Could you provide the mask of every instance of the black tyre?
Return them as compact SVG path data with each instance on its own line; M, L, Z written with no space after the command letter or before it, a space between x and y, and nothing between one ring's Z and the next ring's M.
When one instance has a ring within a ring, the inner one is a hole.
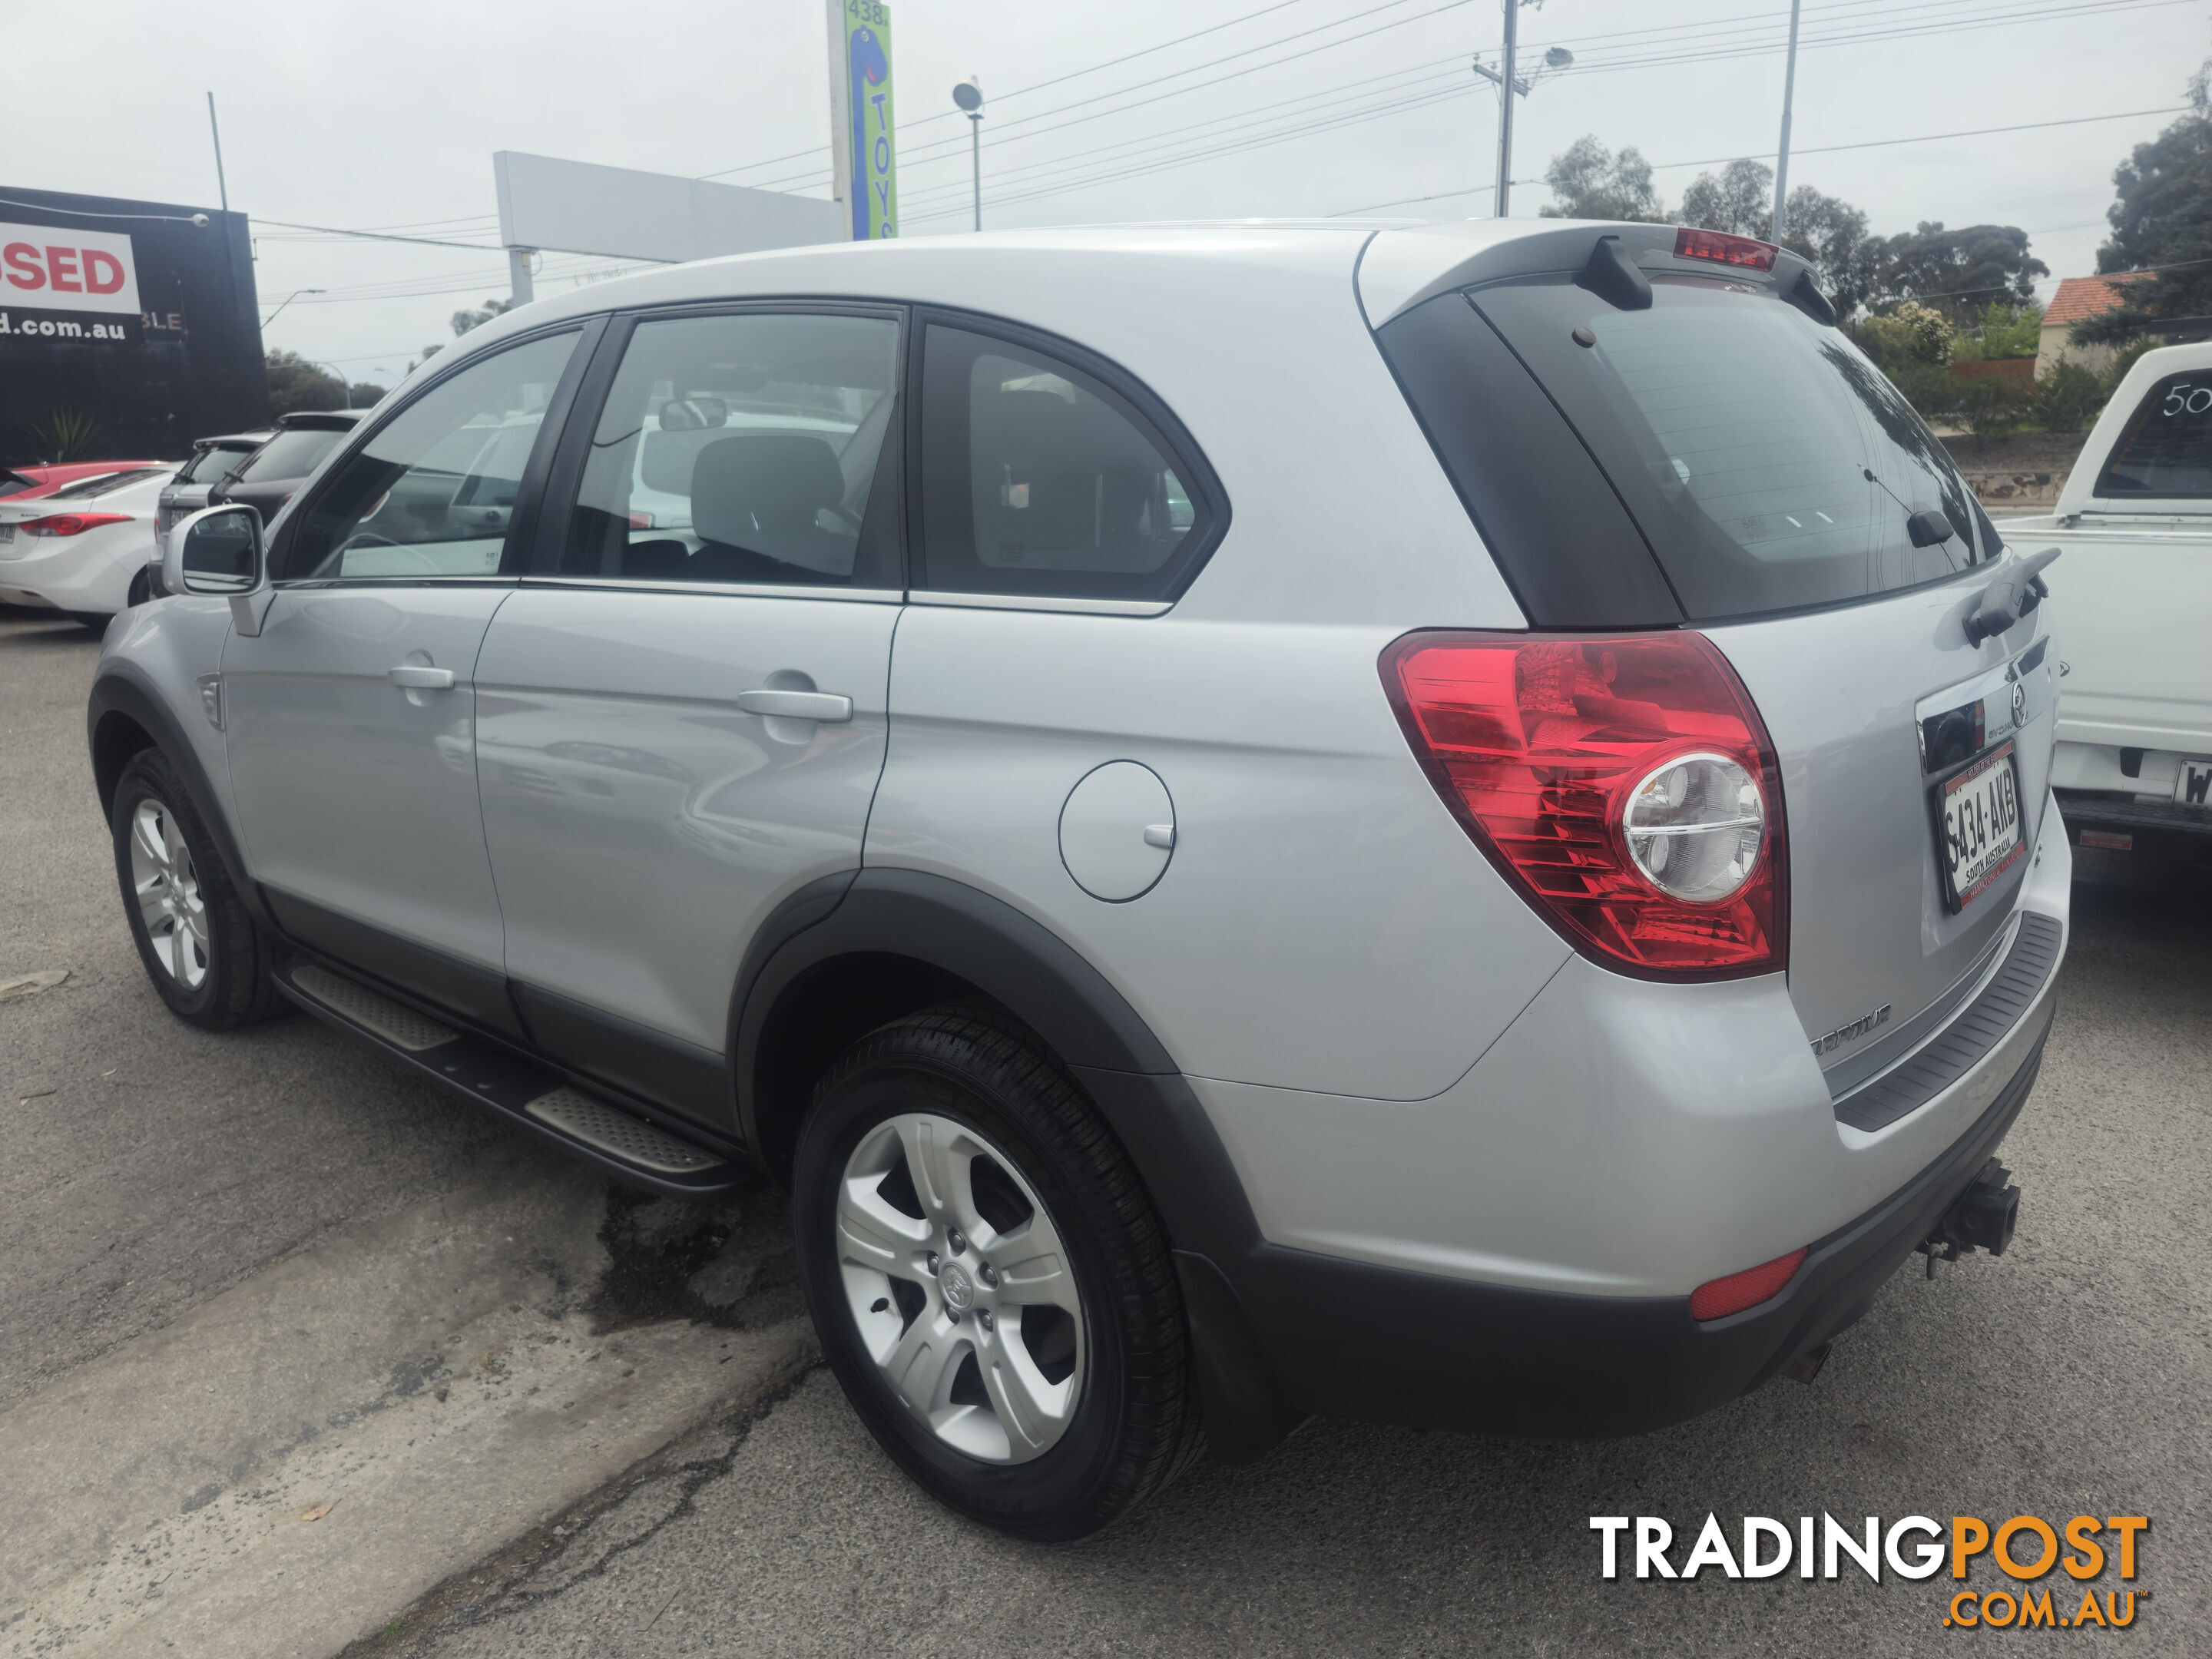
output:
M112 620L112 615L107 613L78 612L64 612L69 619L94 634L103 635Z
M1185 1469L1203 1447L1184 1316L1166 1237L1128 1159L1066 1070L1026 1028L993 1006L960 1004L899 1019L854 1043L821 1080L797 1150L793 1200L800 1275L825 1352L854 1408L892 1457L924 1488L968 1517L1015 1536L1053 1540L1084 1537L1124 1516Z
M118 781L111 821L117 870L130 925L149 978L171 1011L191 1024L213 1030L237 1026L265 1016L276 1003L270 944L252 922L177 769L160 750L149 748L131 758Z
M147 603L152 596L151 585L153 566L149 564L133 577L126 595L126 608L134 608Z

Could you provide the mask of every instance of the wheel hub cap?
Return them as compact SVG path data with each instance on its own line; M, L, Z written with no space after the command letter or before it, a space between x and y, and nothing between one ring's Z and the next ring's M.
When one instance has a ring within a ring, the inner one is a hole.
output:
M982 1462L1016 1464L1042 1455L1065 1434L1081 1401L1087 1369L1083 1304L1061 1237L1037 1194L1005 1155L973 1128L942 1115L914 1113L893 1116L865 1134L847 1163L837 1205L836 1246L848 1310L860 1343L891 1392L941 1442Z

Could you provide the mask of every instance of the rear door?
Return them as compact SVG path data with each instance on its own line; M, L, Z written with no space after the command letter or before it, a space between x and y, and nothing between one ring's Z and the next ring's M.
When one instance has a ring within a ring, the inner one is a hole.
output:
M1769 728L1783 776L1790 879L1789 977L1794 1003L1834 1088L1850 1087L1956 1007L2005 941L2047 796L2056 696L2039 611L2000 638L1970 643L1961 624L1988 580L1996 539L1940 443L1850 340L1755 278L1647 254L1650 303L1618 305L1565 273L1516 277L1425 302L1379 331L1389 357L1540 627L1692 626L1705 631L1735 667ZM1552 451L1571 454L1541 475L1498 464L1503 446L1460 435L1454 399L1528 410L1521 427L1553 423ZM1574 534L1550 540L1540 527L1571 510Z
M477 671L484 833L504 918L506 963L538 1042L581 1071L709 1121L729 1115L722 1062L732 994L744 949L767 913L809 882L858 868L868 811L884 757L890 644L902 597L899 447L895 435L902 318L892 309L748 308L618 324L601 353L619 363L596 419L574 422L538 567L492 622Z
M487 530L462 499L517 480L484 480L469 471L470 461L492 452L525 467L528 453L487 441L521 422L535 431L561 394L580 337L574 329L503 349L435 383L337 465L273 550L276 589L258 635L231 635L221 663L227 744L237 817L251 862L286 931L302 941L496 1029L515 1026L501 977L501 934L477 789L475 667L486 626L515 586L505 526Z

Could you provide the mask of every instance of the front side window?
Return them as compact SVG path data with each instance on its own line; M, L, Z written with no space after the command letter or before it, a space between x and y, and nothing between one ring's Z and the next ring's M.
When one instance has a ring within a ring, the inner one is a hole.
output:
M643 321L635 329L595 428L559 567L564 575L632 580L876 587L899 586L897 489L888 476L878 484L879 461L899 448L895 419L900 325L888 315L754 312Z
M924 568L917 584L941 591L1118 599L1158 599L1176 592L1214 529L1216 514L1193 478L1185 477L1158 429L1129 401L1083 369L1026 346L941 325L930 325L925 344L921 459Z
M2212 374L2198 371L2166 376L2154 383L2119 435L2093 491L2097 497L2148 499L2212 498Z
M532 341L477 362L435 385L345 459L314 500L289 550L283 576L291 580L480 577L498 572L522 477L550 402L579 337L573 331Z

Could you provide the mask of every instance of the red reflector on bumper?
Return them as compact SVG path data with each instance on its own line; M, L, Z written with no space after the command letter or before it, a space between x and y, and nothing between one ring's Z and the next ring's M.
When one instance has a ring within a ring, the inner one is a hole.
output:
M1708 1282L1694 1291L1689 1302L1692 1319L1702 1322L1721 1318L1764 1302L1779 1291L1795 1274L1808 1255L1808 1248L1803 1248L1763 1265Z

